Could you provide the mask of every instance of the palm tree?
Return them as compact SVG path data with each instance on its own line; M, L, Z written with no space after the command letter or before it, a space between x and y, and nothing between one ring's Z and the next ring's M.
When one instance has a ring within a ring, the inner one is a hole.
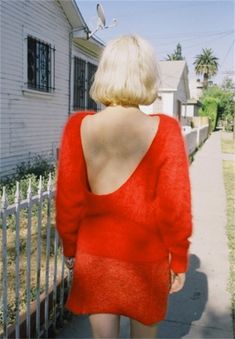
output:
M168 54L167 57L167 59L165 60L170 61L174 61L179 60L176 54L174 53L170 54Z
M197 55L193 64L195 65L195 70L196 74L203 75L203 84L204 88L208 88L208 79L212 76L213 76L217 73L219 64L218 63L218 58L213 55L213 53L212 49L205 48L207 49L203 49L201 54Z
M176 47L176 51L175 49L174 53L170 54L167 55L167 59L165 60L169 61L180 60L184 60L183 56L182 55L182 48L180 43L178 43Z

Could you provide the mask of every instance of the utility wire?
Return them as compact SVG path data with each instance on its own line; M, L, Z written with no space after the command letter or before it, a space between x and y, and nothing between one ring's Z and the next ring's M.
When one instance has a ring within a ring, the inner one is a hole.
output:
M226 53L224 58L223 59L223 60L220 65L220 67L221 69L223 65L231 50L235 42L235 38L232 42L232 43L229 47Z

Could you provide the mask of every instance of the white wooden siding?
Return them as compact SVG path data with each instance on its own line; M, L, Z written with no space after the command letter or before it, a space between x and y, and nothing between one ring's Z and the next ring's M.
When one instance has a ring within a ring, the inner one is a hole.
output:
M162 98L162 109L163 113L172 116L174 116L174 107L173 109L174 102L174 92L160 92L160 94Z
M69 33L71 29L70 25L59 3L55 0L47 1L49 0L33 1L26 0L18 1L11 1L3 0L0 5L1 10L1 122L0 132L1 136L0 151L1 165L0 171L2 175L11 174L12 170L19 162L27 160L32 156L38 153L43 154L50 154L55 157L55 151L60 139L61 132L68 115L68 92L69 70ZM55 85L56 89L54 93L50 95L44 95L24 94L22 90L24 86L25 67L23 67L25 60L25 32L51 43L56 47L55 56Z
M181 76L177 90L174 94L173 109L174 115L177 116L178 102L179 100L181 104L181 114L184 115L184 108L182 105L187 102L188 97L187 96L187 90L185 85L185 81L182 73L182 76Z

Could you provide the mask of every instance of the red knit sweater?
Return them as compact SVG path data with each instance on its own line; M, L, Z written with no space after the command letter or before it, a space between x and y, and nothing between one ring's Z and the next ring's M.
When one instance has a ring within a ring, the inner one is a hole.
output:
M143 158L132 174L121 187L112 193L101 195L93 194L90 190L87 177L86 166L81 144L80 127L83 117L93 112L77 112L70 117L64 129L60 150L57 182L56 201L56 226L62 241L65 256L76 256L78 250L92 255L113 258L128 262L159 262L162 258L170 257L170 268L177 273L186 271L187 267L189 240L192 228L191 199L189 172L189 163L185 144L180 125L176 119L159 113L160 121L157 133L151 145Z

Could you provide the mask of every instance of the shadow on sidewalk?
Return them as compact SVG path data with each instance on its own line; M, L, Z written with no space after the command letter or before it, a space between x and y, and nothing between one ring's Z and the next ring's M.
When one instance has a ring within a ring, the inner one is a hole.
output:
M200 259L196 255L192 254L190 257L190 262L189 269L187 273L186 282L184 287L181 291L170 296L169 301L168 313L165 321L161 323L158 334L158 339L165 338L181 338L189 333L192 323L200 319L205 308L208 298L208 285L207 278L205 274L199 271L200 265Z

